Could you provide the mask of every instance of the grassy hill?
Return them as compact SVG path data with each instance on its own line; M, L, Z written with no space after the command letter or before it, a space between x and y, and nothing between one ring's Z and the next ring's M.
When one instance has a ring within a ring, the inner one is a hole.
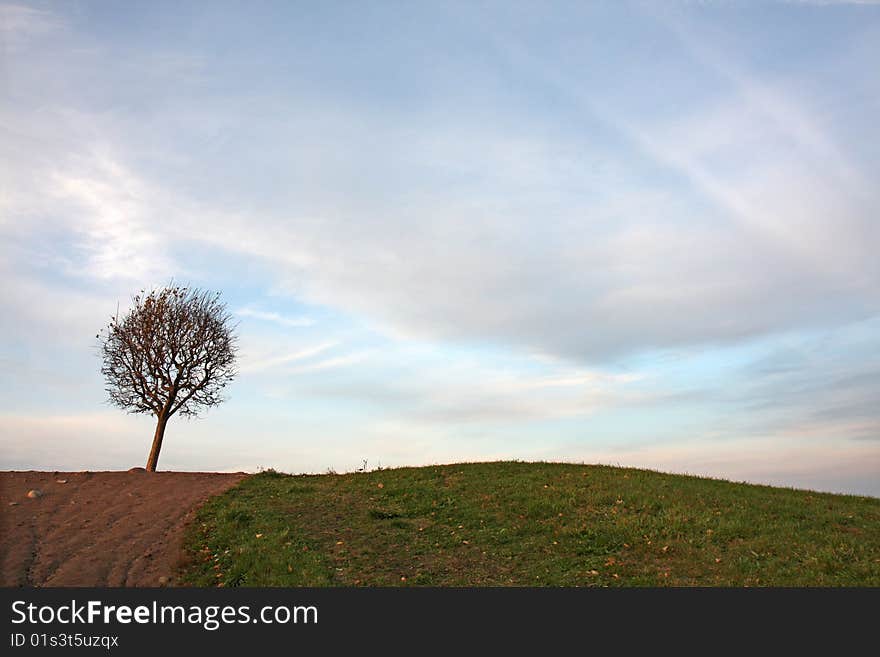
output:
M189 531L182 581L191 585L219 586L692 586L880 586L880 499L827 494L612 467L540 463L500 462L393 469L366 473L291 476L267 471L249 478L203 507Z

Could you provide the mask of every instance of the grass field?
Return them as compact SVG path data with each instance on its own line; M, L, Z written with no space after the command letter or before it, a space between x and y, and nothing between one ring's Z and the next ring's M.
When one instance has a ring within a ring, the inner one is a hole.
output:
M189 555L180 579L188 585L209 586L880 586L880 499L800 491L614 467L540 463L500 462L393 469L365 473L290 476L267 471L249 478L203 507L189 531L186 546Z

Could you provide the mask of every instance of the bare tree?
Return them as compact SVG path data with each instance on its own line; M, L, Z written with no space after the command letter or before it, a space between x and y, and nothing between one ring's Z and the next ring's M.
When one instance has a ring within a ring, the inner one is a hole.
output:
M125 316L114 315L107 326L98 335L103 362L102 370L111 402L131 413L153 413L157 418L157 424L146 468L155 472L167 422L173 415L196 416L201 409L216 406L222 401L221 391L235 376L236 337L231 315L217 293L177 286L171 286L133 296L133 306Z

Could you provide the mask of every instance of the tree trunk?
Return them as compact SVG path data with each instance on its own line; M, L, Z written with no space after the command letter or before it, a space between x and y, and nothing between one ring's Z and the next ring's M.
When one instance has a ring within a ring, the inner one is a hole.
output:
M159 414L157 424L151 449L146 466L147 472L154 472L156 469L166 426L169 417L164 410Z

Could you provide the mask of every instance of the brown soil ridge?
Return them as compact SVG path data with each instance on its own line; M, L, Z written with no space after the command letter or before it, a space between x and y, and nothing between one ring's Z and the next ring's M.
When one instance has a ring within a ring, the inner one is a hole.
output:
M205 501L237 484L246 474L170 472L28 472L0 472L0 586L73 586L146 587L174 584L175 572L182 556L182 542L186 525ZM39 489L43 494L33 499L26 496L31 489Z

